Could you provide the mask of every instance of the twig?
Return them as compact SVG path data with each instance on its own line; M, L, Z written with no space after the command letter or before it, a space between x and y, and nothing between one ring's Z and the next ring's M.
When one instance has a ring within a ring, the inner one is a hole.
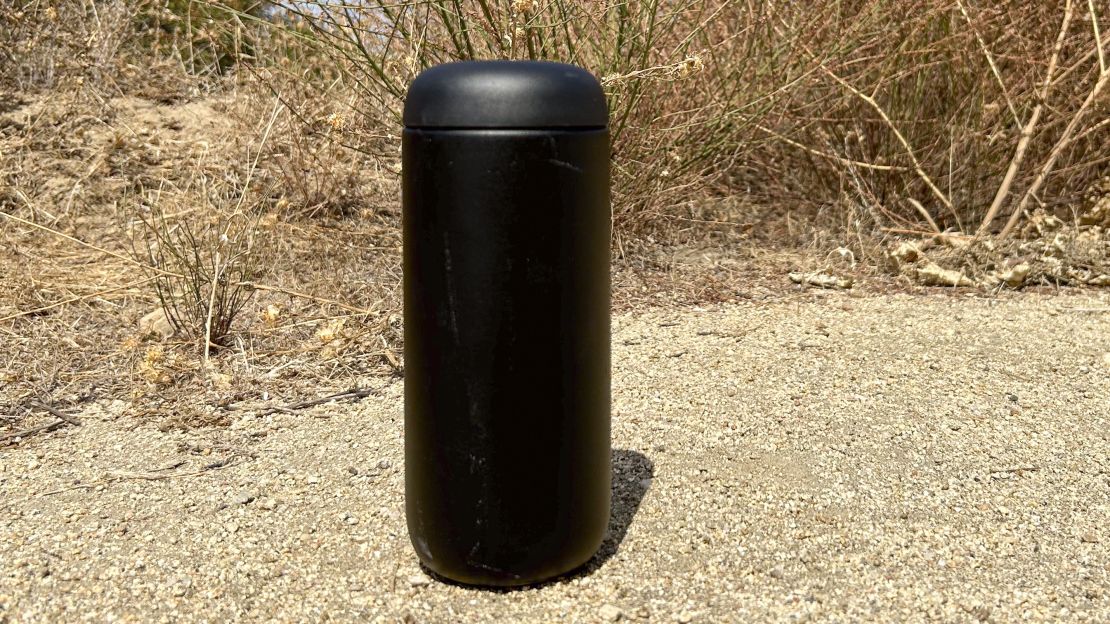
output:
M316 296L290 289L252 282L240 282L241 285L259 290L276 292L299 298L315 301L318 303L330 304L349 311L364 315L375 314L374 310L360 308L331 299Z
M17 313L1 318L0 322L10 321L21 317L35 315L59 307L70 304L141 285L152 281L157 278L152 277L132 282L124 285L95 292L85 295L74 297L45 306L38 308Z
M38 433L51 431L65 424L65 420L59 420L47 424L34 427L4 435L0 438L0 442L4 442L18 438L25 438Z
M753 124L754 127L788 144L820 157L834 161L844 165L856 166L867 169L881 171L904 171L906 167L886 165L878 165L870 163L848 159L834 154L826 153L792 140L785 136L759 124Z
M917 158L911 145L885 111L874 98L862 92L822 64L821 69L835 81L862 100L875 110L900 143L912 162L914 170L918 176L926 185L937 199L955 216L955 212L952 204L948 197L937 186L925 171Z
M1003 468L996 468L988 470L990 474L1018 473L1038 471L1038 467L1034 466L1017 466L1019 467Z
M908 198L907 200L926 220L933 229L935 233L940 234L941 230L928 212L920 202L913 198Z
M200 476L213 470L235 464L230 457L228 459L211 463L196 471L180 473L160 472L156 471L144 472L110 471L105 477L93 482L78 484L68 487L50 491L37 495L43 497L74 490L83 489L90 489L100 485L104 485L124 480L135 480L156 481L182 477ZM164 471L182 465L179 463L167 468L160 469Z
M210 289L210 294L205 321L205 329L203 359L203 371L210 371L209 363L210 351L212 336L212 324L221 269L220 262L220 252L217 248L214 257L213 274Z
M1110 307L1060 307L1059 310L1062 311L1086 313L1110 313Z
M1001 239L1007 238L1010 234L1027 207L1033 196L1038 192L1067 146L1071 144L1074 132L1092 104L1097 101L1102 91L1110 81L1110 71L1101 74L1099 79L1070 121L1034 180L1017 206L999 235Z
M59 418L59 420L49 423L10 433L0 437L0 441L6 441L18 438L24 438L39 433L51 431L67 424L74 426L81 426L82 424L79 420L52 407L41 403L36 403L32 405L39 408Z
M925 237L932 237L936 235L936 232L923 230L900 228L883 227L879 229L883 232L907 235L919 235Z
M1041 117L1052 83L1058 61L1065 39L1068 27L1072 18L1074 8L1071 0L1067 0L1061 26L1038 99L1031 117L1022 129L1019 141L1004 177L989 208L976 233L976 237L982 236L987 230L998 214L1010 190L1024 159L1029 144ZM1022 206L1028 201L1023 197Z
M966 9L962 0L957 0L957 5L960 11L968 23L984 55L993 74L997 81L1011 113L1014 119L1015 124L1018 128L1022 128L1020 117L1010 96L1006 85L1002 78L993 56L987 46L971 17Z
M1089 11L1092 24L1098 57L1099 61L1100 73L1105 73L1110 70L1107 65L1100 32L1099 17L1095 8L1094 0L1088 0Z
M303 409L335 401L344 400L355 400L376 394L379 390L369 389L353 389L318 398L292 403L287 405L267 408L259 412L258 415L263 416L280 412L291 413L297 410Z
M64 413L49 405L41 403L34 403L33 405L38 407L43 410L48 412L62 420L74 426L81 426L82 424L80 421L71 415Z

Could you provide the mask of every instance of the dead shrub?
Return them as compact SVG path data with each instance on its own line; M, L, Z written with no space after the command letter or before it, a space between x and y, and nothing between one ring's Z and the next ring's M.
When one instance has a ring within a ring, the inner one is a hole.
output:
M316 89L316 102L325 92L334 104L347 107L333 114L361 123L346 130L341 144L376 160L381 170L396 170L400 113L407 84L424 68L447 61L496 58L557 60L582 65L600 77L610 99L614 161L615 220L620 232L642 227L717 178L731 164L745 120L736 114L753 96L736 80L746 65L731 58L729 25L744 9L738 2L701 0L600 3L488 1L466 4L447 2L338 4L322 0L305 2L275 2L273 22L279 31L308 46L315 54L285 54L264 73L274 86L290 82L274 80L275 72L285 72ZM312 109L290 105L313 127L317 122Z
M159 302L175 331L196 341L207 354L210 347L227 346L234 321L253 295L251 282L257 278L260 263L255 256L253 231L258 217L253 209L240 207L228 210L226 202L235 200L218 182L213 189L211 180L200 179L195 189L185 189L185 195L220 202L215 210L210 203L200 211L167 212L165 198L158 193L151 194L151 202L142 204L138 217L142 229L136 236L135 254L148 268ZM183 203L172 201L169 206L182 207Z
M370 157L346 144L352 136L365 136L371 131L365 127L365 121L351 114L351 109L313 92L297 81L283 80L282 98L286 106L275 127L272 138L267 145L261 165L274 180L273 210L283 218L294 220L317 218L342 218L356 215L373 203L373 196L380 193L383 177L396 175L383 170L379 159Z
M141 193L136 227L132 240L133 254L150 276L165 315L175 331L198 341L207 363L210 348L229 345L233 322L254 295L254 282L262 271L263 263L258 257L255 238L266 194L253 189L259 159L282 108L275 106L262 132L260 145L241 177L225 167L217 172L200 167L182 187L152 189Z
M1098 10L1098 3L1075 1L1038 3L919 0L902 3L864 0L850 3L766 4L762 15L774 35L796 42L797 53L780 74L784 87L771 115L757 129L772 141L745 151L745 174L764 184L755 185L762 201L781 202L788 197L841 219L847 211L865 231L877 227L1008 235L1036 208L1066 212L1106 170L1105 141L1110 103L1105 87L1110 78L1105 59L1109 10Z

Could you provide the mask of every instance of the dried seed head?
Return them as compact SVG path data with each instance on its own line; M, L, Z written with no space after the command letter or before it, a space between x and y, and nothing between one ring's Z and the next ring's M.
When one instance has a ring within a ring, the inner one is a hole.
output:
M514 0L512 4L513 10L515 14L525 15L533 13L538 9L538 2L535 0Z
M331 343L342 336L342 330L345 323L345 319L333 319L324 326L317 330L316 335L319 340L325 344Z
M177 358L166 353L161 346L153 346L148 349L139 365L139 374L144 380L157 385L164 385L170 383L174 377L172 369L175 365Z
M268 304L261 314L263 320L268 326L272 326L276 325L281 315L281 310L276 304Z
M678 63L677 74L681 76L686 76L701 70L704 66L704 61L700 54L695 54Z
M334 130L342 130L345 124L345 120L342 115L335 113L331 113L326 118L324 122Z

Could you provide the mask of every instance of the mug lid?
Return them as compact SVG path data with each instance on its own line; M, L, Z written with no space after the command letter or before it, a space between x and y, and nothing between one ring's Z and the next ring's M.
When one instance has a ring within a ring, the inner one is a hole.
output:
M538 129L543 128L603 128L607 125L608 113L605 95L598 80L589 71L573 65L543 61L499 61L453 62L432 67L419 74L411 84L404 104L403 123L408 128Z

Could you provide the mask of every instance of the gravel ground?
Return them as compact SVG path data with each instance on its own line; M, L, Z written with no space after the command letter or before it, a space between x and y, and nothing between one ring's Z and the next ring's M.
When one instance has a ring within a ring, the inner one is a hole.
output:
M627 313L614 319L614 436L616 504L610 542L586 570L561 581L518 591L488 591L443 584L424 575L408 545L403 516L401 383L376 378L379 394L357 402L265 416L243 409L229 428L160 432L156 423L120 416L123 403L97 402L76 415L84 422L0 451L0 622L168 621L598 622L841 621L1110 621L1110 297L1025 295L1002 299L902 295L862 298L822 293L779 302Z

